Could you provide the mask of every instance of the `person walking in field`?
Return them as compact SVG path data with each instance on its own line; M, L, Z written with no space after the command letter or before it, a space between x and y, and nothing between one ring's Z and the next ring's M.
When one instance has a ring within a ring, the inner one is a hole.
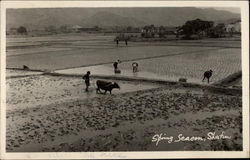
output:
M118 68L118 62L116 60L113 64L114 70L117 70Z
M204 73L202 82L207 78L209 84L209 80L212 75L212 72L214 71L210 70L205 72Z
M119 39L117 37L116 42L118 48L119 43Z
M132 63L133 73L138 72L138 63L136 62L134 62Z
M90 85L90 71L86 71L88 72L82 77L85 81L86 87L85 91L88 92L88 89Z
M125 39L125 43L127 47L128 44L127 39Z
M122 62L119 60L115 61L113 64L115 74L116 73L121 73L121 72L118 68L118 64Z

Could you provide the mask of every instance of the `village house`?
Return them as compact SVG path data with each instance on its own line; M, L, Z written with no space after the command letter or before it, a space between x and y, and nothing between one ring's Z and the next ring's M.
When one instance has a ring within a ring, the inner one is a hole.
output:
M76 25L72 27L72 31L75 32L79 33L80 32L93 32L101 30L102 29L97 26L91 27L82 27L78 25Z
M226 32L239 33L241 32L241 21L239 20L234 22L233 22L226 25Z
M7 31L7 35L13 35L17 34L17 28L13 28L15 27L11 28L8 30Z
M80 30L82 27L78 25L73 25L75 26L71 26L73 27L71 28L73 32L80 32Z
M149 25L151 26L146 26L141 29L141 36L145 38L154 38L155 36L164 37L166 36L164 35L176 35L177 33L177 28L175 27L167 27L159 26L161 27L156 27L153 25Z
M148 26L144 26L141 30L141 36L144 38L154 38L156 33L157 33L157 29L154 25L150 25Z

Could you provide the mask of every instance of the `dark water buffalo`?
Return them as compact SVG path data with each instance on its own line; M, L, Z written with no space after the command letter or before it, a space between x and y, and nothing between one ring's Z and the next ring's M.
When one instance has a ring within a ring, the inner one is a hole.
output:
M96 83L97 87L96 92L102 93L100 89L104 90L105 91L104 93L105 95L107 91L109 91L111 95L112 89L116 88L120 89L120 86L116 83L114 81L114 83L106 81L101 80L97 80Z
M202 81L203 81L207 78L209 84L209 80L212 75L212 72L214 71L210 70L205 72L204 71L204 76Z

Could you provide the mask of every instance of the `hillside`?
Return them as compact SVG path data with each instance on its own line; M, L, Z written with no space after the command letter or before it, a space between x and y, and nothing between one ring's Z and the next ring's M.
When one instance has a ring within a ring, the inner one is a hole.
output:
M123 16L108 12L101 11L96 14L84 20L82 24L84 26L90 26L88 27L95 26L109 27L116 26L142 26L147 24L147 23L138 19L131 17L127 17Z
M140 26L152 24L156 25L173 26L178 26L184 24L188 20L199 18L205 20L220 21L224 21L228 19L240 19L240 15L226 11L222 11L213 9L205 9L190 7L171 7L167 8L67 8L33 9L8 9L6 21L7 25L7 29L14 27L18 27L22 25L30 29L42 29L46 26L53 25L57 27L64 25L80 25L84 27L97 25L101 27L120 26Z

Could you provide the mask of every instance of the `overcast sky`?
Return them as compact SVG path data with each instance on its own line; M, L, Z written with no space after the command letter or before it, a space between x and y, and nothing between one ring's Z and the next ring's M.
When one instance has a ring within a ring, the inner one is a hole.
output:
M217 10L222 10L229 11L235 13L240 13L240 8L233 8L219 7L215 7L217 8L213 8Z

